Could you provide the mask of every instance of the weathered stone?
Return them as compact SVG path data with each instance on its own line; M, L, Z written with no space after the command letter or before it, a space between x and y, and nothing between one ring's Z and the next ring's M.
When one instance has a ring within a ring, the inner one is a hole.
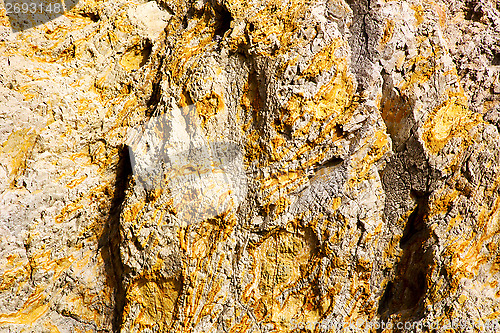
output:
M500 8L494 1L362 0L301 1L297 0L102 1L82 0L69 12L47 23L13 34L5 11L0 14L0 331L59 332L265 332L448 331L498 331L500 311L499 261L500 205L500 106Z

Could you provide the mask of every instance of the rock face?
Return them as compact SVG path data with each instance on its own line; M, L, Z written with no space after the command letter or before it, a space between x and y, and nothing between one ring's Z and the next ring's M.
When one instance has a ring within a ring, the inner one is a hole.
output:
M500 6L495 0L358 0L288 0L106 1L82 0L70 11L48 23L13 33L5 9L0 14L0 332L332 332L499 331L500 323Z

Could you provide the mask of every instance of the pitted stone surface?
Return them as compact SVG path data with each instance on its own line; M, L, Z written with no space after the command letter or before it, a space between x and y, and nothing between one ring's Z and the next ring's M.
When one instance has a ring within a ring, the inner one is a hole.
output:
M330 332L376 331L381 322L393 326L377 331L438 331L498 331L500 318L500 149L500 43L500 9L496 1L364 0L293 0L107 1L81 0L71 11L47 23L14 34L4 10L0 9L0 332Z

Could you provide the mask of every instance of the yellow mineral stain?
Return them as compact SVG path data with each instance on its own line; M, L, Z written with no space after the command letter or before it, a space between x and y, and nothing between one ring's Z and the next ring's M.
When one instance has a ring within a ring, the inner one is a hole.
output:
M37 134L29 128L25 128L12 132L0 148L0 155L9 157L10 163L6 166L9 173L9 179L12 186L15 179L16 175L21 172L26 168L26 162L30 155L37 138Z
M361 159L353 159L353 164L358 170L355 177L350 178L347 182L348 187L353 187L360 182L368 179L373 177L370 171L373 165L383 157L389 150L389 144L387 132L384 130L380 130L367 138L366 138L360 150L368 149L367 153L361 156Z
M139 112L144 111L144 107L139 106L138 103L136 95L132 96L124 103L123 107L119 113L117 119L117 124L121 124L126 125L128 124L124 123L127 119L127 117L130 113L131 112Z
M448 232L463 220L462 216L459 213L458 215L450 219L450 220L447 227L447 232Z
M256 51L256 53L263 56L274 57L280 54L288 52L294 47L301 45L304 41L293 37L297 30L301 28L301 18L303 13L307 12L307 8L310 4L309 1L295 0L289 0L283 1L272 0L266 2L266 7L261 9L249 19L249 23L253 25L253 30L249 32L249 38L253 44L258 44L263 46ZM235 9L239 7L246 11L250 9L248 3L243 1L231 1L231 4Z
M387 20L386 25L384 31L384 33L380 42L380 45L383 46L388 43L391 39L394 31L395 26L395 22L392 20Z
M468 134L460 131L464 129L466 123L469 119L470 113L463 98L453 96L437 108L429 117L424 125L425 131L423 135L427 149L434 154L441 150L451 137L455 137L459 134Z
M136 220L139 214L145 205L145 203L140 201L130 206L126 207L129 209L124 210L122 214L122 218L126 221L130 222Z
M150 48L146 46L135 45L126 51L123 55L119 63L128 71L136 70L143 66L147 61L151 52Z
M331 66L336 64L338 57L335 56L335 51L341 47L346 47L345 42L341 39L336 38L326 47L321 50L310 60L310 64L308 68L303 72L302 72L300 76L306 78L313 78L319 75L323 71L330 70Z
M6 290L15 284L17 280L23 277L29 278L29 270L28 265L24 265L20 263L16 265L11 269L6 269L1 276L0 291ZM13 266L12 264L8 266Z
M422 6L420 5L412 5L411 7L414 11L414 16L416 20L416 25L418 26L424 22L425 18L425 12Z
M124 317L132 316L135 317L134 324L141 329L151 328L158 325L159 332L167 332L172 319L174 309L181 287L181 283L175 279L166 279L159 277L149 276L138 278L132 283L127 292L127 304L124 310ZM130 313L132 305L134 307L134 314ZM135 310L136 306L139 307Z
M203 51L208 44L213 43L213 36L215 29L215 22L212 21L215 16L213 9L206 8L201 17L195 17L192 19L195 23L191 29L183 31L180 34L176 31L182 23L177 21L176 22L175 17L167 27L167 34L178 35L177 44L173 46L174 54L167 66L171 72L173 78L176 83L182 78L187 66L192 60L196 58L199 53ZM191 41L191 43L187 43L186 41Z
M400 240L402 237L402 235L394 235L391 239L388 245L384 250L383 257L385 263L388 268L393 268L393 264L390 260L396 257L400 257L401 250L400 250L399 246Z
M405 68L411 69L409 76L399 87L401 91L405 91L408 89L413 89L414 85L419 85L428 81L438 72L443 70L443 65L440 63L436 64L436 58L442 56L445 51L438 45L432 42L426 37L417 36L416 40L417 42L419 53L416 57L411 58L406 61L404 65Z
M61 333L57 326L53 324L53 323L48 320L44 322L43 326L47 328L48 329L50 333Z
M250 72L248 78L247 82L243 89L243 94L239 103L244 107L248 114L252 114L255 118L258 116L263 104L259 91L259 84L257 78L257 74L254 72ZM248 128L249 123L244 125ZM246 128L243 129L246 131ZM252 120L254 119L250 118Z
M0 26L9 27L10 27L10 21L7 15L6 14L6 9L4 8L0 8ZM4 42L0 42L0 46L4 47L3 46Z
M83 199L79 199L69 204L64 207L63 208L59 214L55 217L55 222L58 223L62 223L68 216L69 215L83 208L84 206L79 202Z
M285 122L288 126L292 126L296 121L306 113L311 115L311 121L323 122L328 117L337 117L343 115L344 111L348 108L352 101L354 86L351 78L349 74L345 59L336 59L334 63L332 60L329 64L330 66L335 65L337 70L335 76L319 90L312 100L308 100L302 94L296 94L291 97L286 108L286 118ZM307 135L308 131L302 131L302 135Z
M202 121L202 127L206 127L207 122L213 117L224 109L225 106L224 101L222 96L214 92L212 92L199 101L196 102L196 110Z
M31 264L36 267L44 270L48 272L52 272L54 279L58 278L62 272L66 271L72 264L76 259L72 256L52 259L51 251L42 251L34 255L32 259Z
M500 311L495 311L497 312L494 312L490 314L485 317L486 320L491 320L489 321L494 320L500 318Z
M64 297L64 303L70 310L63 311L63 313L67 311L67 315L72 314L70 315L75 316L89 322L92 322L98 325L101 321L100 317L100 313L97 311L92 311L88 304L92 302L92 298L96 298L91 295L85 294L81 294L77 295L72 293L71 295Z
M86 175L84 175L80 177L72 180L66 184L66 188L67 187L71 189L82 183L84 180L88 178L88 176Z
M30 325L34 323L46 313L50 306L50 305L46 300L41 291L37 289L38 293L33 293L28 299L20 310L14 313L4 314L0 314L0 325L5 324L17 324Z
M490 270L491 274L495 274L499 272L500 270L500 254L497 254L493 259ZM493 285L492 288L496 287L496 283L494 287Z
M314 267L317 245L317 241L311 230L307 229L295 234L284 231L279 231L271 235L259 245L251 251L251 255L254 260L252 272L254 278L252 282L245 287L243 294L245 300L255 302L256 315L260 319L272 323L283 330L290 329L291 321L293 317L301 314L311 318L320 318L320 312L314 305L314 292L309 288L298 291L287 297L282 305L275 300L286 288L292 287Z

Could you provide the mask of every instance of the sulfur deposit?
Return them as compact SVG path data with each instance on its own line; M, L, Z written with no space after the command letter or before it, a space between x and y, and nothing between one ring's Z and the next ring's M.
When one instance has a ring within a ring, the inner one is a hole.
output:
M14 25L4 0L0 2L0 332L500 332L500 2L493 0L114 0L66 1L65 13L23 28Z

